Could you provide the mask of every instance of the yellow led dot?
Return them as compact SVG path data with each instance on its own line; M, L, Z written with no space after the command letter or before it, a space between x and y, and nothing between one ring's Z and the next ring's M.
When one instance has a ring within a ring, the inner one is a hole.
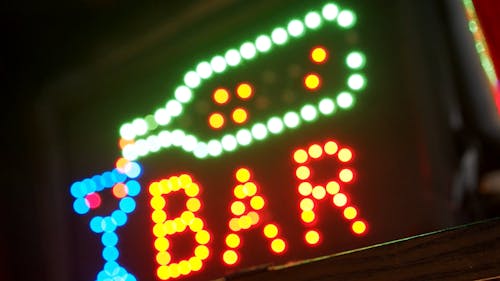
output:
M311 52L311 59L314 63L321 64L326 62L328 55L328 53L326 49L322 47L315 47Z
M246 83L241 83L237 88L237 95L242 99L249 99L253 94L253 90L250 84Z
M318 232L314 230L309 230L305 235L305 239L307 243L311 245L315 245L319 243L320 237L319 233Z
M188 275L191 271L191 267L189 261L185 260L183 260L179 262L179 271L181 275Z
M365 223L361 221L355 221L352 225L352 229L354 233L358 234L362 234L366 231L367 227Z
M198 184L194 183L189 183L185 188L185 194L189 197L194 197L198 195L200 191Z
M174 221L176 232L182 232L186 229L187 225L181 218L176 218Z
M181 215L180 217L183 223L187 225L190 225L193 221L195 217L195 215L190 211L184 211Z
M202 260L197 257L191 257L189 260L190 266L193 272L194 270L195 272L201 270L201 269L203 265Z
M150 203L151 207L156 210L160 210L163 209L166 203L164 198L161 196L155 196L151 198Z
M240 124L244 123L248 118L248 114L246 110L241 108L236 108L232 113L232 118L235 123Z
M239 224L239 220L240 219L234 218L229 221L229 228L233 231L237 232L237 231L241 230L241 228Z
M171 192L172 191L171 186L169 180L165 179L163 180L161 180L159 184L160 188L161 194L167 194Z
M339 173L339 177L341 181L346 183L350 182L354 179L354 175L352 171L353 170L347 169L342 169Z
M280 239L274 239L271 243L271 249L276 253L281 253L286 249L286 245L284 240Z
M160 196L161 194L160 184L157 182L153 182L149 187L149 191L150 193L153 197Z
M308 154L305 150L301 149L294 151L293 157L295 161L296 162L301 164L306 162L308 159Z
M319 88L321 83L321 79L320 79L319 75L315 74L308 74L304 79L304 84L307 89L311 90L315 90Z
M158 268L157 273L158 278L160 278L162 280L166 280L170 278L171 277L170 272L170 268L167 266L163 265Z
M252 225L252 221L250 217L245 215L239 218L238 222L241 229L249 229Z
M173 234L175 233L177 228L175 222L172 220L167 220L164 224L164 225L166 229L166 233L169 234Z
M207 246L203 245L200 245L195 248L195 256L201 260L206 260L204 259L208 258L210 252Z
M200 218L194 218L192 222L189 226L190 229L195 232L201 231L203 229L204 223Z
M338 145L334 142L332 141L328 141L324 146L324 150L326 154L332 155L336 153L338 149Z
M250 197L255 195L257 191L257 187L256 187L255 183L252 182L248 182L244 184L243 189L243 190L247 197L248 196Z
M229 93L226 89L220 88L219 88L215 90L212 97L213 97L214 102L215 102L218 104L226 104L229 100Z
M249 170L245 168L241 168L237 170L236 174L236 178L240 183L244 183L248 181L249 180L251 175Z
M225 122L223 115L219 113L212 113L209 117L208 121L211 128L218 129L222 128Z
M237 253L233 250L226 250L223 255L223 260L226 264L230 265L234 265L238 260L239 257Z
M183 175L179 176L179 179L181 186L185 187L189 185L191 182L192 184L192 179L189 175L185 174L181 174Z
M235 215L242 215L245 211L245 206L243 202L239 201L236 201L231 204L231 212Z
M346 205L348 200L346 195L342 193L338 193L333 196L333 203L338 207L342 207Z
M245 198L246 196L245 189L244 191L244 186L240 184L235 187L233 192L236 198L241 199Z
M205 230L200 230L202 231L197 232L195 236L195 240L200 244L204 245L208 243L210 241L211 237L209 232Z
M326 188L327 192L332 195L337 194L340 190L340 185L335 181L331 181L327 184Z
M308 182L303 182L299 184L298 189L299 193L303 196L307 196L311 194L312 192L312 185Z
M271 239L276 237L278 234L278 229L276 225L272 224L267 224L264 228L263 230L264 234L266 237Z
M326 192L325 187L317 185L319 186L315 186L312 192L312 195L314 198L319 200L325 198L326 194Z
M171 186L172 191L176 191L180 190L181 186L181 184L179 178L177 176L173 176L168 179L169 183L170 188Z
M235 234L230 234L226 236L225 242L227 246L231 248L236 248L240 246L241 241L239 236Z
M160 252L164 252L165 251L169 248L170 244L168 240L167 239L163 237L160 237L156 239L154 243L155 248Z
M169 265L170 273L170 274L172 278L176 278L180 276L180 274L179 265L176 263L172 263Z
M314 203L312 199L308 198L305 198L300 201L300 209L305 212L306 211L312 211L314 208Z
M260 196L253 196L255 197L251 198L250 203L251 207L255 210L259 210L263 208L265 204L265 203L264 199Z
M171 262L171 257L169 253L164 251L160 251L156 256L156 260L158 264L162 265L166 265Z
M347 162L351 160L353 156L352 151L350 149L344 148L339 150L338 155L339 160L343 162Z
M186 207L189 211L193 212L197 212L201 207L201 203L199 199L195 198L191 198L186 201Z
M304 166L301 166L296 169L296 175L298 179L305 180L309 178L310 176L310 169L308 167Z
M315 217L315 215L313 211L305 211L301 213L301 219L306 223L310 223L314 221Z
M167 230L165 225L163 224L156 224L153 228L153 234L157 237L163 237L167 234Z
M312 145L311 145L308 150L308 154L313 158L316 159L322 156L323 152L323 148L320 146L316 144Z
M162 210L154 210L151 216L152 217L152 221L158 224L159 223L163 223L166 219L166 213Z
M256 225L260 220L260 216L255 212L254 211L250 211L247 216L250 217L251 221L252 226L253 225Z
M345 218L351 220L357 217L357 211L354 207L350 206L346 208L345 208L343 212Z

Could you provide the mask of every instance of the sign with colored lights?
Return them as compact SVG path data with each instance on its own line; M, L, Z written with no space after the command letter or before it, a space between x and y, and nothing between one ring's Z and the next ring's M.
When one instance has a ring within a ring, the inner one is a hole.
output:
M368 84L364 72L367 60L363 51L354 40L344 42L342 33L353 29L358 19L354 11L334 3L327 3L302 12L259 35L251 34L235 47L221 50L218 54L196 62L184 72L170 99L150 114L124 123L119 130L119 145L121 152L112 169L74 182L69 190L74 198L73 210L79 215L89 215L89 229L99 237L102 266L96 273L96 280L138 280L141 275L159 280L213 278L267 262L286 261L329 253L329 248L304 254L302 250L333 242L336 238L330 235L331 228L347 229L351 240L361 239L371 230L370 220L366 218L362 207L350 193L357 188L356 148L337 138L333 129L308 137L307 128L334 118L336 112L349 110ZM134 270L133 257L127 251L130 241L151 241L140 246L149 249L142 259L147 265L146 274ZM278 63L260 71L262 78L248 76L248 69L259 69L266 64L260 61L276 56ZM142 223L140 235L126 236L128 225ZM332 225L329 219L332 215L342 219L344 225ZM280 87L284 94L277 103L275 89ZM268 149L266 144L279 141L279 149ZM250 158L253 153L261 155L259 164ZM290 64L289 53L294 53L297 63Z

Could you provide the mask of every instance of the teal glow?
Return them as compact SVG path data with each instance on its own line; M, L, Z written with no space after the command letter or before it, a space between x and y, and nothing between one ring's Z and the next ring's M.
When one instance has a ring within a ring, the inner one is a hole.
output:
M321 16L316 12L310 12L305 16L305 20L304 21L306 26L311 29L317 29L320 27L321 23Z
M332 3L328 3L330 4L327 4L323 7L322 12L323 18L328 21L334 21L337 16L339 12L338 6Z
M260 123L257 123L253 126L252 127L251 132L253 137L258 140L262 140L266 138L267 136L267 130L266 126Z
M325 98L321 100L318 105L318 108L321 113L325 115L329 115L333 113L335 110L335 105L332 99L328 98Z
M207 79L211 77L213 72L211 65L207 62L204 61L204 62L199 63L196 68L196 71L199 76L203 79Z
M284 128L284 126L283 122L280 118L276 117L273 117L269 119L267 123L267 127L270 133L277 134L282 132Z
M190 71L186 73L184 77L184 81L185 85L192 89L193 89L199 86L201 82L201 79L199 75L194 71Z
M182 103L188 103L192 98L192 92L188 87L184 86L181 86L176 89L174 94L177 101L181 102ZM211 68L210 71L210 73L209 77L211 74Z
M218 73L222 73L226 68L227 67L226 60L221 56L216 56L211 60L210 64L214 72Z
M245 129L240 129L237 133L236 135L236 139L239 144L243 146L247 146L247 145L251 144L252 140L252 135L249 130Z
M348 109L351 108L354 102L353 96L350 93L346 92L341 92L337 97L337 103L340 107L344 109Z
M337 21L340 27L347 28L349 28L355 25L356 21L356 17L354 13L352 11L348 10L343 10L338 14Z
M243 58L248 60L253 59L256 55L256 49L254 45L250 42L245 42L247 43L243 43L240 49L240 53Z
M233 66L233 67L239 65L241 61L241 57L239 52L235 49L231 49L227 51L225 55L225 59L228 65Z
M311 105L306 105L301 108L300 114L303 120L310 122L315 120L317 117L317 111L315 107Z
M266 52L270 50L272 45L271 39L266 35L262 35L258 37L257 38L255 43L256 49L260 52Z
M300 123L300 118L298 114L294 112L289 112L284 115L284 124L289 128L296 128Z
M290 21L287 27L288 33L293 37L299 37L304 34L305 29L303 23L299 20L295 19Z

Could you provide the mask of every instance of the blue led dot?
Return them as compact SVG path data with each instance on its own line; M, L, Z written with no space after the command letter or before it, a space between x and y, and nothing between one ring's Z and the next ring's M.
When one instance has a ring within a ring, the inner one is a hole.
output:
M96 191L100 191L104 189L104 186L102 184L101 177L100 175L96 175L92 177L92 181L95 183L96 187Z
M103 258L107 261L113 261L117 260L118 256L119 256L119 252L117 248L113 246L109 247L105 247L103 250L102 254Z
M116 221L109 216L104 218L101 224L102 225L102 229L106 232L112 232L116 230L117 225Z
M84 184L86 189L87 194L91 193L96 191L97 187L96 183L92 180L87 178L88 179L83 180L82 184Z
M107 232L103 234L101 238L101 241L104 246L116 246L116 245L118 242L118 237L115 232Z
M104 186L105 187L107 188L113 186L114 184L112 178L112 173L108 171L107 171L102 174L102 182Z
M73 207L76 213L81 214L85 214L89 211L89 207L86 202L84 198L77 198L73 204Z
M124 182L127 178L126 174L120 172L119 170L115 169L112 172L113 176L114 177L112 177L115 182L116 183L120 182Z
M100 271L97 276L97 281L103 281L112 280L109 277L111 276L106 272L103 270L104 271Z
M127 221L127 214L121 210L117 210L113 212L111 216L115 221L117 226L123 226Z
M92 218L90 222L90 228L93 232L98 233L100 233L104 231L102 226L103 220L103 218L99 216L95 216L97 217Z
M141 166L136 162L131 162L130 165L129 169L126 172L127 176L132 179L136 178L141 174L142 170Z
M136 204L134 200L130 197L124 197L126 198L122 198L119 203L119 206L122 211L126 213L130 213L135 210Z
M131 180L126 183L128 190L128 195L131 196L135 196L139 194L140 190L140 185L137 181L133 180Z
M120 268L121 268L119 264L113 261L109 261L111 262L106 262L104 266L104 271L106 274L110 276L114 276L118 274Z
M72 196L76 198L83 197L88 193L85 185L80 182L76 182L71 185L70 192L72 195Z

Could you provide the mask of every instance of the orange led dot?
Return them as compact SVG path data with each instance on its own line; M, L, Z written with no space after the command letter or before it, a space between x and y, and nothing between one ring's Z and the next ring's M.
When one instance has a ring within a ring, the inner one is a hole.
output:
M239 223L239 219L235 218L234 218L229 221L229 228L233 231L237 232L237 231L241 230L240 224Z
M236 108L232 113L232 118L235 123L240 124L244 123L248 118L248 114L246 110L241 108Z
M245 168L241 168L237 170L236 174L236 178L240 183L244 183L248 181L249 180L251 175L249 170Z
M200 244L204 245L208 243L210 241L211 237L209 232L205 230L200 230L202 231L197 232L195 236L195 240Z
M264 228L263 230L264 234L266 237L271 239L276 237L278 234L278 229L276 225L272 224L267 224Z
M226 89L222 88L219 88L215 90L212 96L213 99L215 103L220 104L226 104L229 100L229 93Z
M346 205L347 203L347 197L345 194L341 193L338 193L333 196L333 203L338 207L342 207Z
M320 79L319 75L310 73L312 74L305 75L307 76L304 79L304 84L307 89L311 90L315 90L319 88L321 83L321 79Z
M235 215L242 215L245 211L245 204L240 201L236 201L232 203L230 208L231 208L232 213Z
M154 243L155 248L160 252L164 252L165 251L169 248L170 244L168 240L167 239L163 237L160 237L156 239Z
M186 201L186 207L189 211L193 212L197 212L201 207L201 203L199 199L195 198L191 198Z
M237 87L236 92L237 90L237 95L242 99L249 99L253 94L253 89L251 85L247 83L242 83Z
M236 248L240 246L241 241L239 236L235 234L230 234L226 236L225 242L227 246L231 248Z
M126 185L122 183L117 183L119 184L114 185L112 189L112 191L113 195L117 198L123 198L128 195L128 189Z
M212 128L217 129L218 129L222 128L225 122L223 115L219 113L212 113L209 118L209 124Z
M314 221L315 217L315 215L313 211L305 211L301 213L301 219L306 223L310 223Z
M239 257L237 253L233 250L226 250L223 255L223 261L227 264L229 265L233 265L238 261Z
M260 220L260 216L255 212L254 211L250 211L247 216L251 219L251 223L252 225L256 225Z
M354 177L352 170L348 169L344 169L340 171L339 176L340 180L343 182L347 183L352 181Z
M328 57L328 53L326 49L322 47L316 47L312 49L310 56L310 57L313 63L321 64L326 62Z
M365 232L367 228L366 224L362 221L358 221L360 220L356 221L352 224L352 228L353 232L359 235L364 233Z
M299 184L298 189L299 193L304 196L308 196L309 195L312 193L312 185L308 182L303 182Z
M332 195L337 194L340 190L340 186L337 182L333 181L331 181L327 184L326 189L326 191L330 194Z
M324 146L324 150L328 155L332 155L336 153L338 149L338 145L334 142L332 141L328 141Z
M161 210L154 210L152 213L151 217L153 222L157 223L163 223L166 219L167 216L166 215L165 211Z
M304 163L308 160L308 154L305 150L301 149L295 151L293 157L295 161L296 162L301 164Z
M305 212L308 211L312 211L314 208L314 203L312 199L308 198L305 198L300 201L300 206L301 210Z
M350 206L346 208L345 208L343 212L345 218L351 220L357 217L357 211L354 207Z
M207 246L203 245L200 245L195 248L195 256L201 260L205 260L209 256L210 252Z
M251 198L250 203L251 207L255 210L259 210L263 208L265 204L265 203L264 199L260 196L253 196L255 197Z
M284 240L280 239L274 239L271 243L271 249L276 253L281 253L286 249L286 245Z
M157 269L157 276L162 280L166 280L170 278L171 276L170 272L170 268L164 264Z
M312 195L314 198L319 200L325 198L326 194L326 192L325 187L317 185L319 186L315 186L312 191Z
M196 271L194 272L201 270L201 269L203 265L202 261L199 258L195 257L191 257L189 260L190 268L191 266L192 271Z
M166 265L171 262L171 257L169 253L164 251L160 251L156 256L156 260L158 264L162 265Z
M308 154L313 158L316 159L322 156L323 152L323 151L322 147L316 144L312 145L311 145L308 150Z
M252 225L252 221L250 217L245 215L239 218L238 223L241 229L249 229Z
M318 232L314 230L309 230L305 235L305 239L307 243L311 245L315 245L319 243L320 237L319 233Z
M116 162L115 166L119 172L124 173L128 172L131 166L130 165L130 161L124 158L119 158Z
M243 185L243 190L245 194L245 195L250 197L255 195L257 191L257 186L252 182L248 182Z
M310 170L308 167L304 166L301 166L296 169L296 175L298 179L305 180L309 178L310 174Z
M339 160L343 162L347 162L351 160L353 156L352 151L346 148L342 148L338 153L338 156Z
M234 189L234 191L233 192L236 198L241 199L245 198L246 196L245 190L243 185L237 185Z

